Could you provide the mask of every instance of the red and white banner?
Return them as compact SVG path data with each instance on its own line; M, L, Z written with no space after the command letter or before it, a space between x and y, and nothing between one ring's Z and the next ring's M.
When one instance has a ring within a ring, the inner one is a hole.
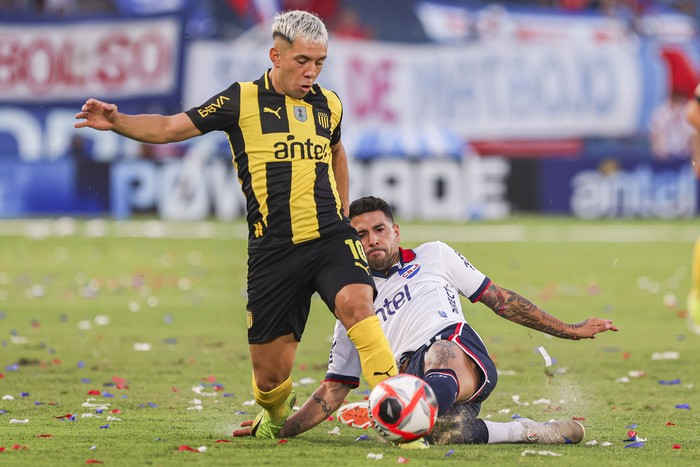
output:
M174 16L140 20L61 23L0 24L0 102L17 102L46 103L103 96L118 99L169 94L177 91L181 29L179 19Z

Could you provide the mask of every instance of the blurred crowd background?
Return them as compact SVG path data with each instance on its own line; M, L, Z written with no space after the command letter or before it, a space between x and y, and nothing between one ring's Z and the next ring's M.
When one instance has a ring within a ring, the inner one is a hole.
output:
M127 218L140 213L173 219L238 218L244 211L225 136L206 136L195 142L164 146L143 145L97 131L72 129L73 117L88 96L110 101L129 113L176 113L198 104L235 81L257 79L268 66L269 24L277 10L302 9L317 13L331 32L330 56L319 83L338 92L345 105L343 138L351 158L354 196L373 193L391 200L401 215L409 218L465 220L494 219L527 212L594 218L677 218L698 216L697 166L691 162L696 138L682 114L700 79L699 6L695 0L529 0L492 2L472 0L0 0L0 217L73 215Z

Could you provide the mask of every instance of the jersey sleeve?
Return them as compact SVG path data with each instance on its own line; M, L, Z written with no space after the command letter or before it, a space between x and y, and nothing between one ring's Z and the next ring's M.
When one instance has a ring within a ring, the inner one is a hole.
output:
M359 378L361 371L359 356L352 342L349 338L343 325L338 321L336 321L333 341L330 352L327 373L324 380L326 382L336 382L344 384L348 384L355 388L359 386Z
M204 134L212 131L219 130L225 131L230 128L238 125L240 110L240 84L237 82L222 92L212 97L201 105L190 109L185 112L199 130Z
M473 303L478 301L490 284L491 280L475 267L461 254L446 244L437 241L439 248L441 259L445 273L448 279L456 288L460 293L466 297Z
M331 90L328 94L328 104L331 111L331 117L333 125L333 129L330 141L331 146L337 144L341 139L341 128L343 112L342 103L340 99L336 93Z

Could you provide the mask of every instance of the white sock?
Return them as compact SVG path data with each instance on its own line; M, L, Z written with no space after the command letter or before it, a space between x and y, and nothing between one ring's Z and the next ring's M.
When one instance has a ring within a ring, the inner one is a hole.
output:
M489 434L488 444L501 443L517 443L522 442L522 437L525 432L524 426L520 423L516 421L507 422L503 423L484 420L486 426Z

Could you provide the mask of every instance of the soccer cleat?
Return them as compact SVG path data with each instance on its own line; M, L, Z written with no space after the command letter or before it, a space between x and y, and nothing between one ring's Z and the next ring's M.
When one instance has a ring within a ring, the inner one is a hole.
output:
M525 431L522 437L522 441L533 444L578 444L583 440L585 433L585 428L578 422L571 420L560 420L541 423L525 418L520 418L515 420L524 426Z
M413 450L422 449L426 449L430 448L430 444L423 438L419 438L412 441L399 444L399 447L403 449Z
M286 420L289 416L296 402L296 394L294 390L292 391L285 401L285 414L282 419L273 423L267 410L263 409L255 418L251 427L251 435L257 438L270 439L275 439L282 428Z
M367 401L362 401L353 403L346 404L339 408L336 414L338 420L342 423L352 428L367 429L372 425L369 416L368 405Z

